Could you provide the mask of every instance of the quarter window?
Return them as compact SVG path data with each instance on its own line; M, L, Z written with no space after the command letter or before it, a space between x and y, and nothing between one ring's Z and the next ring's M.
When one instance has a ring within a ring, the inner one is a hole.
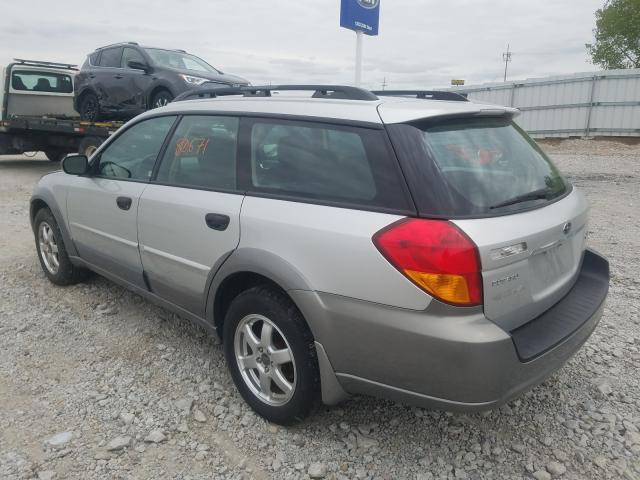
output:
M117 68L121 66L121 60L123 48L121 47L117 47L115 48L110 48L102 50L99 63L101 67L113 67Z
M234 117L210 116L185 116L176 130L165 153L156 178L158 182L173 185L199 187L211 189L230 190L236 190L236 153L239 119Z
M27 70L22 71L13 71L11 85L13 90L20 91L29 91L59 93L73 93L73 82L71 76L66 74L49 72L42 72Z
M168 133L175 120L175 116L148 119L133 126L120 135L100 154L97 167L98 176L145 181L150 179L157 157Z
M251 157L250 180L253 191L313 199L320 202L356 204L397 209L407 209L409 204L395 163L381 130L319 124L282 121L268 121L255 119L251 131Z

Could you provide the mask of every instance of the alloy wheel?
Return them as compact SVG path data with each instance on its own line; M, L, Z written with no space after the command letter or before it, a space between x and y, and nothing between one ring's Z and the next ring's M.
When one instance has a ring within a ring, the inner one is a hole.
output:
M57 274L60 265L59 260L59 250L52 227L46 222L41 222L38 231L38 240L41 256L46 267L50 274L55 275Z
M243 380L254 395L267 404L273 406L280 406L286 404L292 397L295 391L297 378L295 360L290 346L281 330L270 320L263 315L251 314L244 317L237 326L234 339L234 351L237 364Z
M159 108L168 105L169 101L168 98L161 96L155 100L154 108Z

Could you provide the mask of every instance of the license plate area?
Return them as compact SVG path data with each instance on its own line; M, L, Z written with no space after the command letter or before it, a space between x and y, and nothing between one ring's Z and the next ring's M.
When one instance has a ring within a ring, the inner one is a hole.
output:
M547 290L552 289L559 282L564 282L565 277L571 273L573 262L574 263L571 243L567 240L561 240L551 245L543 247L537 251L534 251L529 260L531 279L530 283L533 296Z

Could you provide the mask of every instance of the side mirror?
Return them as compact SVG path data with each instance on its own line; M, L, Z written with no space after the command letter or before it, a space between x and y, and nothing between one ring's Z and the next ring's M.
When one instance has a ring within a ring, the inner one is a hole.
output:
M151 70L150 66L145 63L133 60L129 60L127 63L127 66L132 69L141 70L142 70L146 72L152 71Z
M62 164L63 171L68 174L73 175L82 175L87 173L89 168L88 158L84 155L68 155L63 159Z

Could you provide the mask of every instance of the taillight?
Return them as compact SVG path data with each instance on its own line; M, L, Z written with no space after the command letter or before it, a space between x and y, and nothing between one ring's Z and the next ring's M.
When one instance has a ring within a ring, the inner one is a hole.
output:
M407 218L392 224L376 233L372 239L374 244L390 263L420 288L441 301L454 305L471 306L482 304L482 289L481 266L477 247L470 238L451 222L440 220L417 219Z

